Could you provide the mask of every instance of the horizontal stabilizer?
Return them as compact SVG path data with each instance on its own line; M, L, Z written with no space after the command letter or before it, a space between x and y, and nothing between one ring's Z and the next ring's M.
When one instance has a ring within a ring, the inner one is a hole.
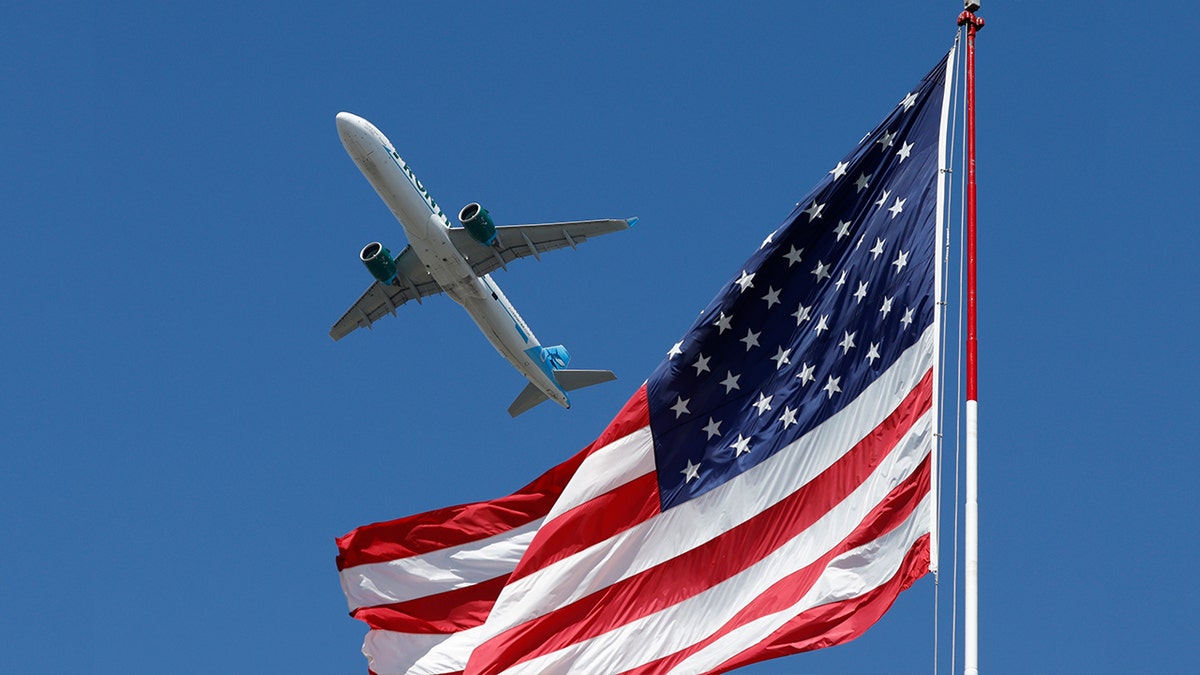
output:
M617 379L613 371L603 370L556 370L552 374L564 391L571 391Z
M563 391L572 391L597 384L614 380L616 376L612 371L602 370L557 370L552 373ZM547 400L547 396L536 386L530 382L521 392L508 409L510 416L515 417L531 409L540 403Z

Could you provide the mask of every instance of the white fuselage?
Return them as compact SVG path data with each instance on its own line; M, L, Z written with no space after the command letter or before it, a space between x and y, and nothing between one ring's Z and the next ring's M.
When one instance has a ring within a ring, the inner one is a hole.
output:
M464 308L497 351L552 400L569 408L567 396L549 373L550 369L540 362L540 345L533 333L489 275L477 276L449 238L450 224L440 208L384 135L367 120L344 111L336 116L338 133L347 152L403 227L413 249L429 273L447 295Z

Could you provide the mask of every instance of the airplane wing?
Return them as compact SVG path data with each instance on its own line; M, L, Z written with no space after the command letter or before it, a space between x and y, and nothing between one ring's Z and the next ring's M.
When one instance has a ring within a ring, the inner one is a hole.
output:
M335 342L359 327L370 327L376 320L389 313L394 314L395 309L409 300L416 300L442 292L440 285L430 276L410 245L406 247L396 258L397 274L395 285L385 285L376 280L358 300L334 325L329 332Z
M450 240L468 261L476 275L481 276L502 267L515 259L530 256L539 257L541 253L569 246L573 248L589 238L626 229L636 223L636 217L628 220L618 219L581 221L524 225L498 226L496 245L486 246L473 239L464 228L451 228Z

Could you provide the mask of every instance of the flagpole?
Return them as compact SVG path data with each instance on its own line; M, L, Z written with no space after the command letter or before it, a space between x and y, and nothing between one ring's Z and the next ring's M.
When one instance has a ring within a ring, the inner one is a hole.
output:
M976 165L975 144L975 38L977 31L983 27L984 21L973 13L980 9L980 1L964 0L965 9L958 18L958 25L966 27L966 142L967 166L966 223L967 292L966 387L966 429L964 543L964 675L978 675L978 498L977 491L978 415L977 411L978 397L976 290L976 192L975 169Z

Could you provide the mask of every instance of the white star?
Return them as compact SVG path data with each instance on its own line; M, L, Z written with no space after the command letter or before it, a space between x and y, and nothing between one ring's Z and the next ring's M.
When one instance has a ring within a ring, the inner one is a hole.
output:
M729 394L731 391L740 389L738 382L740 378L740 375L734 375L731 371L727 371L727 377L719 383L726 388L726 394Z
M811 273L817 277L817 284L824 278L830 278L829 269L831 265L824 264L820 261L818 261L817 265Z
M740 340L746 344L747 351L754 347L759 345L758 338L761 332L758 333L748 330L746 337L745 337Z
M896 260L892 263L896 268L896 273L900 273L903 267L907 266L907 260L910 252L900 251Z
M881 145L885 149L894 145L894 141L896 134L892 132L884 132L886 133L875 142Z
M706 357L700 354L693 366L696 370L696 376L700 375L703 372L711 370L708 365L711 357Z
M915 103L917 99L917 93L909 93L900 103L899 105L904 107L904 111L907 112Z
M907 199L901 199L897 197L894 204L887 210L892 213L892 217L893 219L902 212L904 204Z
M779 419L783 424L783 428L785 429L797 423L796 416L798 409L789 408L785 406L784 414Z
M801 385L802 387L815 380L813 372L815 367L807 363L802 364L800 372L796 377L801 380Z
M740 286L743 293L748 288L753 286L752 279L753 281L754 274L748 274L743 270L739 279L734 282L736 284Z
M769 287L768 292L763 298L767 303L769 309L775 304L779 304L779 297L780 291L773 288L774 287Z
M790 359L788 358L791 350L790 349L786 350L780 346L777 353L774 357L770 357L777 363L777 370L781 369L785 365L790 364Z
M835 284L835 286L839 291L843 285L845 285L847 278L847 271L843 270L840 275L838 280Z
M886 241L882 238L878 238L873 248L869 251L873 256L873 260L877 259L883 252Z
M689 458L685 468L681 472L685 478L685 484L694 479L698 479L698 474L699 464L692 464Z
M763 415L763 412L772 410L770 404L773 396L766 396L760 393L759 401L751 406L758 409L759 416Z
M881 358L878 351L879 343L870 343L869 350L867 356L865 357L873 366L874 360Z
M719 429L721 422L715 421L710 416L708 425L703 428L707 435L707 440L710 440L714 437L718 437L721 435Z
M853 294L856 299L856 302L861 303L861 300L866 296L867 292L868 282L864 281L860 281L858 288L854 294Z
M907 330L910 325L914 320L914 308L906 308L906 311L900 322L904 324L905 330Z
M797 250L794 246L791 246L789 252L783 256L789 260L789 269L794 264L801 262L802 258L801 256L804 249Z
M845 330L843 339L839 344L843 349L844 354L848 353L849 349L856 347L854 340L856 333L851 333Z
M905 142L902 147L897 153L900 159L901 163L910 156L910 154L913 148L913 144Z
M739 434L737 440L729 447L736 450L736 456L740 456L743 454L750 452L749 439L740 434Z
M828 172L833 175L835 180L840 178L846 174L846 170L848 166L848 163L842 162L838 162L834 169Z
M882 197L878 201L873 204L876 206L882 206L886 204L886 202L890 196L890 190L884 190Z
M858 241L855 246L855 251L856 251L860 248L862 244L865 239L865 233L860 236L860 238Z
M676 356L682 354L681 346L683 342L676 342L673 346L669 351L667 356L669 360L674 358Z
M851 221L840 221L835 231L838 241L839 241L846 236L848 236L851 225Z
M717 326L719 330L719 334L722 334L731 327L730 323L732 317L728 317L721 312L717 320L711 325Z
M886 297L885 295L880 311L886 319L887 314L891 311L894 297Z
M817 324L814 329L818 336L824 331L829 329L827 323L829 315L823 315L819 317Z
M676 413L677 419L683 415L689 413L688 406L690 399L684 399L681 397L677 397L677 401L675 405L670 408Z
M814 200L810 207L803 212L808 214L810 222L815 220L821 218L825 204L819 204Z
M860 174L860 178L856 182L857 189L856 192L860 192L864 189L868 188L870 184L869 182L873 175L864 174Z
M797 311L791 315L797 318L797 326L798 326L810 319L811 306L806 307L800 304Z
M827 398L832 398L833 393L840 393L841 391L839 384L840 378L835 378L831 375L828 380L827 384L823 388L827 393Z

